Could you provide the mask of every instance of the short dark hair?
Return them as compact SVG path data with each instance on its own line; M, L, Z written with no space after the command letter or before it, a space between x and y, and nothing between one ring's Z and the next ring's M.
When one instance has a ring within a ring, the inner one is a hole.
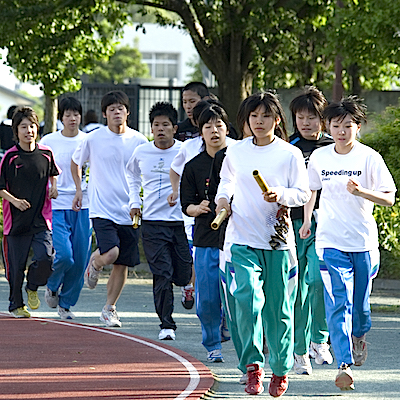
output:
M221 102L217 99L213 99L209 98L210 99L199 101L193 109L192 112L192 117L195 124L198 125L198 120L201 113L205 108L210 106L212 104L216 104L222 107L223 109L223 106Z
M267 91L263 92L256 93L248 97L240 106L244 110L238 110L241 114L243 111L243 116L248 124L250 129L249 117L252 112L256 110L260 106L264 106L267 113L270 113L275 120L279 117L281 122L275 126L274 134L284 140L288 142L288 137L286 127L286 117L281 104L278 97L273 91ZM254 138L254 133L252 132Z
M186 91L192 91L196 93L202 98L206 97L210 95L208 87L203 83L194 81L189 83L182 89L182 93Z
M17 107L16 105L13 105L9 107L7 113L7 119L12 119L14 112Z
M84 125L88 125L90 123L98 123L98 117L95 110L91 109L87 111L84 116Z
M76 98L72 97L65 97L59 102L58 113L58 120L62 120L64 114L67 110L76 111L82 116L82 106L80 102Z
M367 108L365 104L362 103L363 99L361 99L356 96L352 95L347 97L343 99L339 102L332 103L327 106L323 112L323 116L328 123L329 124L333 118L340 118L341 122L347 115L350 115L352 119L357 125L363 123L361 122L367 123L366 112Z
M299 132L296 123L296 114L303 111L307 111L315 115L321 119L322 129L325 129L324 123L323 112L328 103L324 95L317 87L313 86L305 86L300 94L294 98L291 102L289 106L291 113L294 132Z
M14 136L14 140L18 142L18 127L21 123L24 118L26 118L31 122L37 125L38 130L39 128L39 122L38 117L36 113L31 107L25 106L20 106L15 109L15 110L13 114L12 121L12 127Z
M128 96L123 92L121 91L111 91L104 95L101 101L101 109L103 114L107 113L106 112L107 107L113 104L121 104L125 106L128 112L130 111L130 104Z
M216 120L220 119L224 122L226 126L228 132L230 126L228 117L226 112L222 106L217 104L209 104L209 106L204 108L199 116L198 121L200 135L202 133L202 129L204 125L208 123L211 120Z
M158 103L154 104L150 110L149 115L150 122L152 125L155 118L155 117L160 116L164 116L168 117L171 122L173 126L177 125L178 115L177 111L173 106L171 103L165 102L156 102Z

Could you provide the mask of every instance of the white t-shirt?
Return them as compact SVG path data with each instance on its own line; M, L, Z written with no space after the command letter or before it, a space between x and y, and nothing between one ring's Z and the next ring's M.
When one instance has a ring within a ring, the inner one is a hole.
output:
M60 129L59 131L47 134L40 141L40 143L48 146L52 149L56 163L63 170L57 179L58 198L52 200L52 210L68 210L72 209L72 202L76 191L75 184L72 177L71 170L71 159L72 155L80 143L86 136L85 132L79 131L77 135L73 137L67 137L62 134ZM83 195L82 204L82 208L84 209L88 208L88 203L86 177L83 173L81 185ZM85 166L83 169L86 170Z
M125 133L119 135L113 132L106 126L87 134L72 156L73 161L80 167L89 160L90 165L88 191L89 201L89 218L102 218L110 220L120 225L130 225L132 221L129 214L129 191L126 170L126 165L137 146L148 141L146 137L140 133L132 129L127 127Z
M232 214L229 220L226 232L226 242L245 245L259 249L271 249L270 241L275 232L274 226L278 223L277 214L279 207L278 203L268 203L263 198L261 189L253 177L253 171L258 170L269 187L278 187L282 188L283 193L278 202L288 207L302 206L309 200L310 194L307 173L302 153L298 148L276 137L272 143L266 146L256 146L253 142L253 138L249 137L228 147L222 166L220 174L221 179L215 202L220 198L225 198L229 201L233 195L232 207ZM289 219L289 229L287 239L287 244L281 243L280 250L294 248L295 244L292 225Z
M168 203L167 198L172 189L169 177L169 172L172 161L177 154L183 142L175 141L174 145L167 149L160 149L155 146L154 141L138 146L134 152L127 165L127 173L130 192L130 208L140 208L141 200L139 194L142 181L143 183L143 211L142 216L143 220L162 221L183 221L180 202L177 198L177 204L171 208Z
M318 214L318 222L316 234L316 249L333 248L346 252L372 251L378 249L378 235L376 223L372 214L374 203L361 197L353 195L347 191L346 186L350 177L360 183L363 188L384 192L395 192L396 190L393 179L380 154L366 145L356 142L351 151L344 155L336 153L334 144L315 150L311 156L308 167L310 186L311 191L322 189ZM317 251L320 256L321 251Z

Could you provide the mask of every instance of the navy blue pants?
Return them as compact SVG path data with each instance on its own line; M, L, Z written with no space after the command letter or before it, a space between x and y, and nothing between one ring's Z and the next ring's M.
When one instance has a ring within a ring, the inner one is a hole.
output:
M54 258L54 252L51 233L48 229L32 235L9 235L3 237L3 252L4 262L6 269L6 278L8 279L10 288L9 305L9 311L19 308L24 306L22 291L22 287L25 276L26 265L28 258L30 249L32 246L33 254L32 263L28 266L27 281L27 288L31 290L36 291L38 287L46 285L47 281L51 274Z
M153 293L155 308L158 316L161 322L160 329L176 329L176 325L172 317L174 297L172 284L179 286L184 286L188 284L191 278L192 270L192 260L186 235L182 224L167 226L154 224L143 221L141 229L143 245L144 251L151 271L153 275Z

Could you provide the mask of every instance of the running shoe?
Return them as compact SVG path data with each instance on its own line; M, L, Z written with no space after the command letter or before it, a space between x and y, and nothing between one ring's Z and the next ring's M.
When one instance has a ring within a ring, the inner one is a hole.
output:
M58 306L58 313L61 319L68 319L70 320L75 318L75 316L69 309Z
M27 293L28 297L28 306L33 310L38 309L40 305L40 299L39 299L37 291L35 291L31 290L26 287L25 289Z
M84 282L87 287L93 290L96 286L99 278L99 276L103 268L102 266L100 270L96 270L93 265L94 259L96 254L98 254L98 250L96 250L96 251L92 253L87 267L84 274Z
M363 365L367 358L368 353L367 349L366 334L364 334L364 335L358 338L353 335L352 337L353 345L353 349L352 353L353 353L354 364L355 366L359 366Z
M320 365L325 364L329 364L329 365L333 363L333 359L332 355L330 351L330 347L328 343L322 343L320 344L312 342L310 344L309 353L310 357L315 359L315 362Z
M192 309L194 305L194 289L192 284L190 284L184 287L181 287L182 295L182 304L185 309Z
M56 308L58 304L59 300L58 292L55 292L51 291L46 285L45 292L45 300L47 304L50 308Z
M161 329L160 333L159 334L159 340L175 340L176 336L174 330L172 329Z
M295 373L302 375L311 375L312 373L312 368L309 357L308 353L307 353L303 355L298 355L294 352L294 366L293 366Z
M108 306L105 306L102 311L100 317L100 321L101 321L106 324L107 327L121 327L121 323L115 308L116 307L106 308Z
M207 361L212 362L218 363L219 362L224 362L224 360L220 349L216 349L209 352L207 357Z
M343 363L342 363L340 367L337 375L335 381L335 385L343 391L353 390L355 389L353 376L352 372L350 368L347 364Z
M10 312L12 316L13 316L16 318L28 318L31 316L29 312L28 311L26 306L24 306L13 310Z
M263 381L262 383L263 368L262 368L257 364L248 364L247 366L246 364L247 372L247 379L245 388L245 392L252 395L256 395L261 394L264 390Z

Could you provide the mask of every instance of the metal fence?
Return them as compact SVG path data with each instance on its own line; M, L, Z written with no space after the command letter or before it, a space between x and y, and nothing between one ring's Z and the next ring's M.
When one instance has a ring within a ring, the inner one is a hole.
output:
M101 99L108 92L116 90L120 90L126 93L130 101L131 108L128 123L130 127L139 131L150 138L151 136L151 129L149 119L149 112L151 107L158 101L166 101L171 103L178 111L178 120L184 119L184 111L181 105L181 93L182 87L170 86L163 87L147 86L143 86L139 84L121 84L117 85L109 84L83 84L80 91L73 93L69 93L59 97L73 96L81 102L83 109L83 116L90 109L95 110L99 118L99 122L106 123L101 111Z

